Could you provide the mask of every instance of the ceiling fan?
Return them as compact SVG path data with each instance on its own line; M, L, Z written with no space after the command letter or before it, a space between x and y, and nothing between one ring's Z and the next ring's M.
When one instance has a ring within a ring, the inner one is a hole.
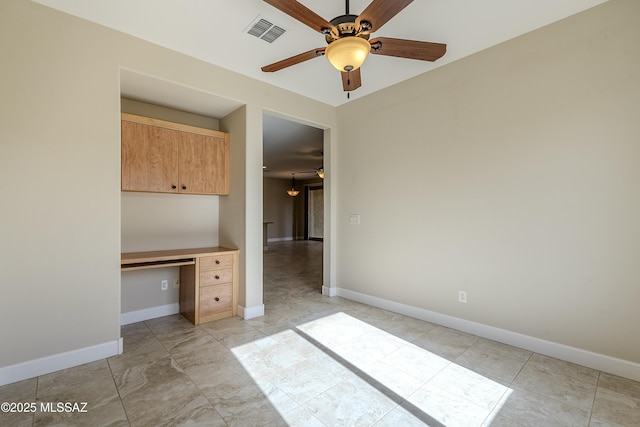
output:
M382 37L369 40L370 34L378 30L388 21L410 4L414 0L373 0L360 15L352 15L349 11L349 0L346 0L346 13L328 21L295 0L263 0L267 3L324 35L328 46L314 49L271 64L261 68L263 72L274 72L319 56L326 56L332 65L341 72L344 91L352 91L361 86L360 68L369 53L434 62L446 53L446 44Z

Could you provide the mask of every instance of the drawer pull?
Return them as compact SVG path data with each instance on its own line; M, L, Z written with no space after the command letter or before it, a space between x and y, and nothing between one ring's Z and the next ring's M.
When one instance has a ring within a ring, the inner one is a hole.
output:
M220 298L218 297L216 297L214 298L216 302L219 302L220 300Z
M171 185L173 186L170 188L175 189L177 188L176 185Z
M182 185L182 189L185 190L188 188L184 185Z
M215 277L216 280L219 280L220 278L219 274L218 276L217 274Z
M220 264L220 260L216 260L215 263L219 265Z

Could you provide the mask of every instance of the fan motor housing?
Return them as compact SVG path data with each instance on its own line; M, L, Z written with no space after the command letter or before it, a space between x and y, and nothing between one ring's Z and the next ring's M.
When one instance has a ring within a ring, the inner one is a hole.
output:
M359 15L346 14L333 18L330 22L334 27L337 32L327 29L327 31L323 31L327 43L331 43L336 40L348 36L356 36L361 37L368 41L369 37L369 31L366 31L367 26L361 24L361 28L357 28L355 22Z

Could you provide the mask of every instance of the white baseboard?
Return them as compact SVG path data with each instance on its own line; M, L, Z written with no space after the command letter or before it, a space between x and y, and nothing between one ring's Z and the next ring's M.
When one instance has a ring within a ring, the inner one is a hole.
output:
M251 307L245 307L238 305L238 315L244 319L247 320L258 317L264 316L264 304L260 304L262 305Z
M322 287L322 294L326 296L332 297L337 296L337 288L333 287L328 287L324 285Z
M273 242L288 241L292 241L295 239L291 236L289 237L285 237L271 238L267 239L268 244L269 243Z
M121 354L123 350L123 346L122 337L116 340L96 345L53 355L0 368L0 386L31 378L106 358L116 355Z
M174 303L160 306L124 313L122 313L120 319L121 325L126 325L138 322L156 318L179 313L180 312L178 303Z
M545 340L467 320L388 300L340 288L335 288L335 295L394 312L437 324L503 343L515 346L538 353L637 381L640 381L640 364L625 360ZM325 290L323 286L323 294L326 295Z

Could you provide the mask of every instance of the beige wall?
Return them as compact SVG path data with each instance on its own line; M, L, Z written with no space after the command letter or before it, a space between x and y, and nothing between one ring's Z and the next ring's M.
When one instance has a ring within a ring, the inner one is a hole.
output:
M253 306L262 304L262 222L261 115L267 109L324 127L335 127L335 109L330 107L100 26L75 18L28 1L6 0L0 3L1 102L0 107L0 201L0 267L3 296L0 300L0 341L4 344L0 356L0 370L14 372L19 363L117 341L120 336L120 281L121 219L119 115L120 111L119 72L121 68L245 103L245 129L232 139L233 166L247 166L243 177L234 176L230 185L236 196L219 205L220 244L235 244L242 249L241 304ZM248 213L243 220L232 207Z
M615 0L585 12L339 108L338 170L340 174L337 213L338 284L342 288L634 362L640 362L637 327L640 323L640 190L640 143L640 58L638 54L640 1ZM348 225L348 214L361 214L361 225ZM468 291L468 304L457 303L458 290Z

